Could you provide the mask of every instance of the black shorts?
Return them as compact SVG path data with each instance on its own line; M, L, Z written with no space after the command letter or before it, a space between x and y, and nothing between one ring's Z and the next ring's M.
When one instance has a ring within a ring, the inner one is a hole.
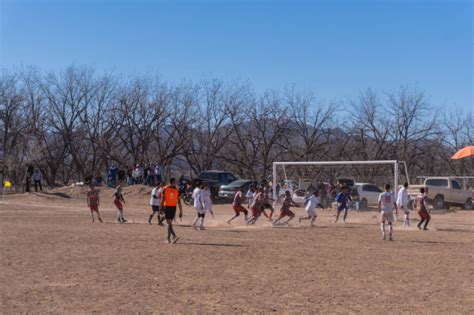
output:
M168 220L174 220L176 213L176 206L165 206L164 208L165 218Z
M160 210L160 206L155 206L153 205L151 206L152 208L153 213L158 212L162 212Z
M201 218L205 218L205 213L198 213L198 217Z
M267 203L265 203L264 205L263 203L262 210L266 209L270 209L273 210L273 208L271 204Z

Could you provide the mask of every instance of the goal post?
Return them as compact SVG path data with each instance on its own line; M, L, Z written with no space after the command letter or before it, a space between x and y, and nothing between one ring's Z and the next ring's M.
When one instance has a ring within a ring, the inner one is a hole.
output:
M405 162L396 160L370 160L368 161L298 161L300 162L292 161L287 161L273 162L272 187L273 195L273 199L276 200L280 196L277 196L276 188L277 182L277 167L280 166L314 166L340 166L363 165L387 165L393 167L394 180L393 185L393 190L396 195L398 190L399 176L399 164L402 164L404 168L407 181L409 182L409 178L408 173ZM285 168L284 170L285 174L286 174Z

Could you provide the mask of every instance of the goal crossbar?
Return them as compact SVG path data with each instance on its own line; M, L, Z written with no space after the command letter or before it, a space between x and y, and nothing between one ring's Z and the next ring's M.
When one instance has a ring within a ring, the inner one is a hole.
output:
M273 176L272 180L273 192L273 197L276 201L276 190L277 166L281 165L284 166L310 165L330 166L339 165L393 165L394 175L394 186L393 191L397 194L398 186L398 180L399 176L398 171L400 161L396 160L371 160L367 161L310 161L304 162L300 161L298 162L286 161L273 162ZM405 164L405 171L407 174L406 166Z

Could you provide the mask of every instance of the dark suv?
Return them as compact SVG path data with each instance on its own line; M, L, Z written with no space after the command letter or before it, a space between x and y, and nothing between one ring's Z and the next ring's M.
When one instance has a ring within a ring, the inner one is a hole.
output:
M229 184L237 180L236 176L229 172L223 171L204 171L199 174L198 179L201 182L209 184L212 196L217 197L220 186Z

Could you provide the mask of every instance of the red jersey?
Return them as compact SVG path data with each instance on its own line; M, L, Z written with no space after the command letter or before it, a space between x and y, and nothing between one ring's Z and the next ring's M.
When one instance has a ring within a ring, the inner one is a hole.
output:
M89 206L98 206L99 204L99 192L96 190L92 190L94 191L88 191L87 194L87 198Z
M233 204L231 205L236 206L241 206L242 204L242 193L241 191L237 191L234 197Z

